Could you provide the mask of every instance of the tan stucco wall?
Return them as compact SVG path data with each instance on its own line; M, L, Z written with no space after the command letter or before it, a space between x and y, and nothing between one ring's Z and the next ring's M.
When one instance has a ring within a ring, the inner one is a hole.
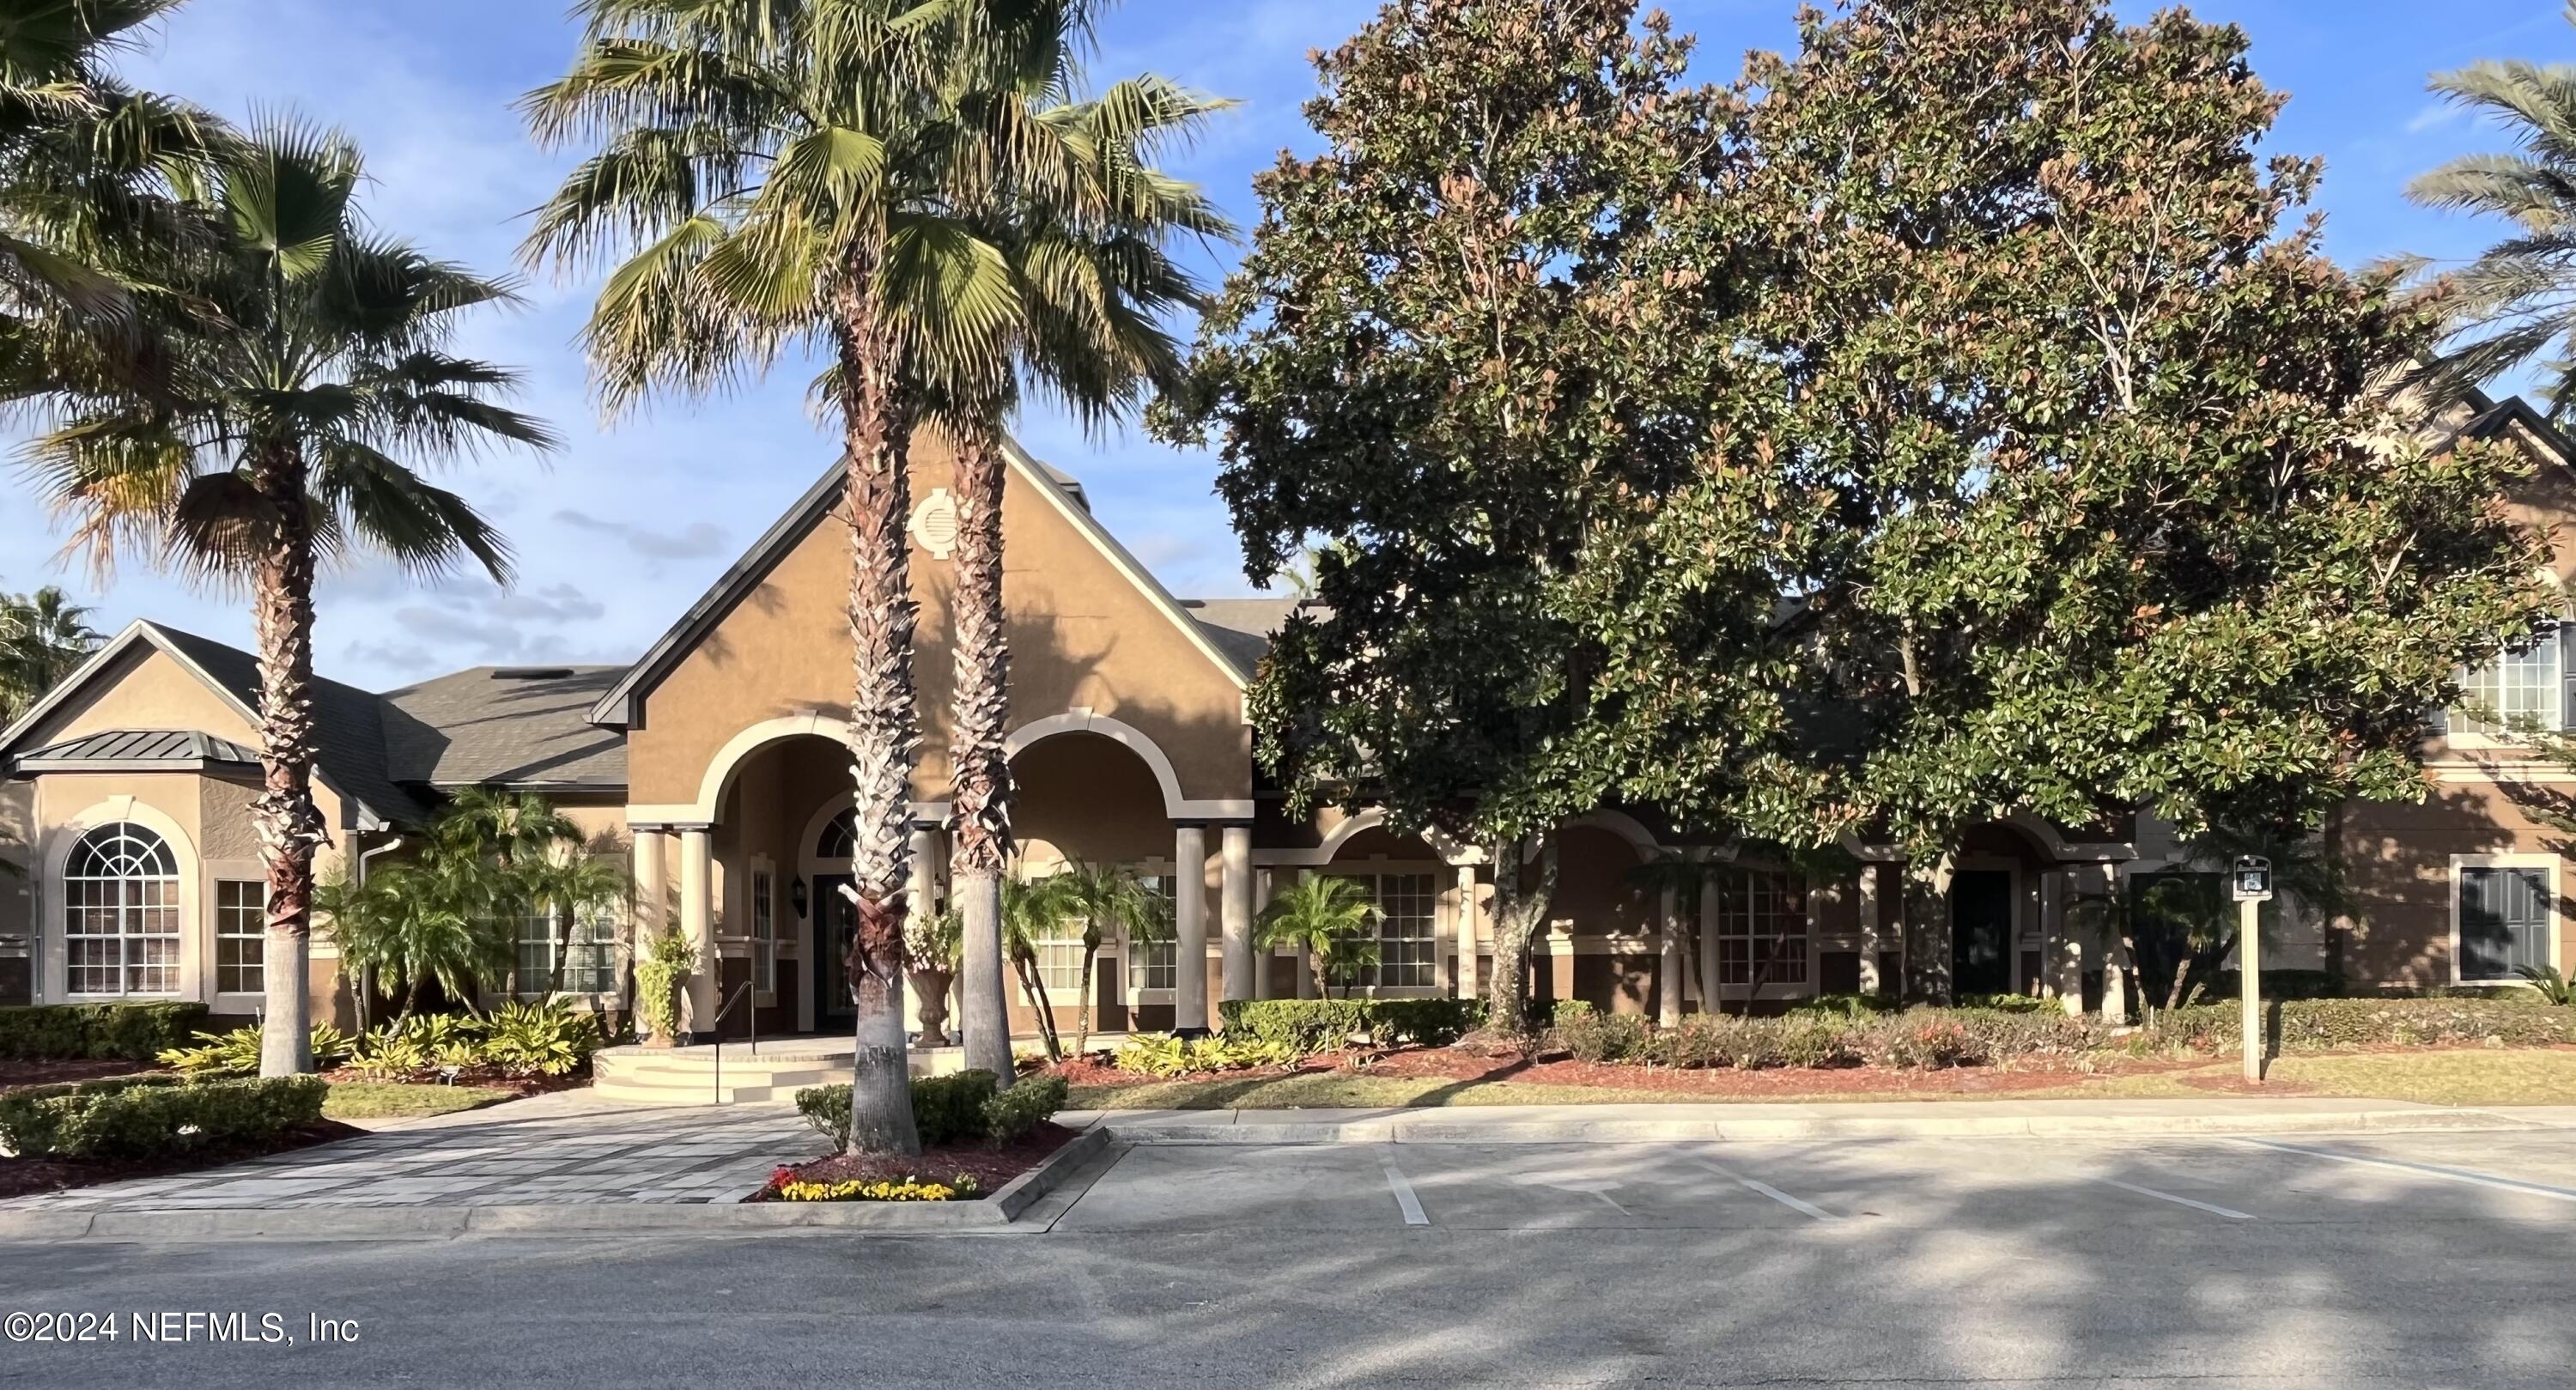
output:
M1250 795L1249 733L1242 723L1239 687L1014 468L1005 491L1006 564L1004 586L1013 663L1013 728L1082 706L1142 730L1169 755L1186 798L1241 798ZM785 556L775 569L647 699L646 726L629 739L631 798L640 805L673 805L696 801L710 761L738 732L765 721L811 713L845 715L851 678L844 610L848 578L846 530L828 518ZM924 734L915 798L946 799L952 566L915 546L911 569L920 612L915 665ZM911 451L915 499L950 487L952 468L945 450L925 435Z
M2489 783L2445 781L2422 804L2352 803L2344 809L2341 843L2356 903L2347 940L2347 970L2355 980L2413 986L2451 984L2452 855L2530 854L2559 857L2560 881L2558 958L2562 965L2576 960L2576 935L2570 932L2569 888L2576 886L2565 862L2570 837L2532 821L2515 795L2568 795L2576 784L2558 783L2517 788Z

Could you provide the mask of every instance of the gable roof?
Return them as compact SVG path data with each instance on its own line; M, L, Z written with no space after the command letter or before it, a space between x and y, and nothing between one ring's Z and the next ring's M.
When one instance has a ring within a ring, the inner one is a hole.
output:
M1260 662L1267 656L1273 638L1303 601L1294 596L1180 600L1183 607L1247 678L1256 676Z
M559 785L603 789L623 787L628 776L623 735L590 722L591 707L629 668L596 665L556 667L476 667L384 693L380 698L388 708L386 757L390 774L399 781L445 788L484 784L536 791Z
M378 696L317 675L313 682L316 775L345 803L347 812L360 829L425 819L425 807L387 774L384 757L385 735ZM256 729L259 682L256 658L227 644L140 619L95 654L0 735L0 755L132 653L149 645L199 680L245 722Z
M629 730L643 727L643 701L834 509L843 494L843 468L836 462L697 600L591 708L587 717L597 725ZM1250 671L1091 515L1081 484L1066 473L1037 461L1007 437L1002 443L1006 462L1025 482L1186 636L1219 671L1240 687L1248 683Z

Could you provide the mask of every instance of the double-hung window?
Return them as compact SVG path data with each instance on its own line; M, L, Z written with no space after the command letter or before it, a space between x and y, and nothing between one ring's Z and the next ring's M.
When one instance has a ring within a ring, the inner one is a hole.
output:
M1140 941L1130 928L1127 938L1129 969L1134 975L1129 988L1138 991L1169 991L1177 988L1177 949L1171 930L1170 905L1175 902L1175 876L1170 874L1140 874L1142 880L1164 905L1165 921L1160 941Z
M1439 876L1428 872L1379 872L1340 875L1361 884L1379 913L1375 924L1378 962L1358 970L1356 984L1372 988L1423 988L1437 986L1439 957L1435 926Z
M1715 929L1718 983L1723 987L1804 986L1808 980L1810 930L1807 887L1801 875L1779 871L1748 868L1718 878Z
M92 829L73 848L62 875L68 992L78 995L171 995L181 993L181 899L176 856L161 837L144 826L119 822Z
M753 975L756 992L775 995L776 987L777 941L775 887L775 872L768 864L756 864L752 869L749 881L749 912Z
M2523 646L2505 651L2488 664L2463 672L2461 702L2450 712L2449 725L2453 732L2483 735L2507 734L2524 726L2549 731L2576 729L2576 622L2561 622L2548 627Z
M258 994L264 993L264 966L266 883L252 880L222 880L216 886L216 989L218 993Z

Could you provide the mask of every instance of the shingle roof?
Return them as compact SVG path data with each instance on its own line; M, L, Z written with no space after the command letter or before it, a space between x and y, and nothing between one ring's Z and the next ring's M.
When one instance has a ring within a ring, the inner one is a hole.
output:
M258 764L258 753L235 742L194 730L109 730L77 737L20 755L14 762L20 772L53 771L92 771L202 768L211 764Z
M1301 602L1293 597L1275 597L1181 600L1183 607L1212 641L1246 677L1253 676L1269 649L1270 641Z
M317 765L336 788L387 821L417 822L426 818L427 807L388 774L384 753L387 740L378 696L317 675L312 686ZM256 711L258 700L257 662L250 654L223 643L154 623L144 624L246 708Z
M535 787L555 785L621 789L627 780L625 737L618 731L590 724L590 707L626 673L621 665L546 668L478 667L392 691L381 697L389 709L387 758L392 775L401 781L447 787L486 784Z

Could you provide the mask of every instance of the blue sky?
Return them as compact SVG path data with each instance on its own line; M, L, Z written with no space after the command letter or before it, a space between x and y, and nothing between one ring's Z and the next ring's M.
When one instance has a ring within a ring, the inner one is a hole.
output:
M832 449L804 413L799 372L743 396L602 422L571 341L596 285L536 280L527 311L478 323L469 347L530 374L529 405L562 428L569 446L544 465L510 459L470 466L454 480L501 520L523 560L515 592L468 580L425 589L381 568L359 567L325 579L318 653L325 673L378 688L481 662L627 661L652 639L831 461ZM562 68L574 35L552 0L194 0L128 69L135 79L235 115L283 107L346 128L370 153L369 208L379 224L490 271L510 267L525 210L542 199L569 160L530 146L508 104ZM2472 255L2497 229L2410 208L2401 192L2411 175L2497 137L2426 95L2427 73L2489 55L2576 62L2576 37L2550 0L2205 0L2195 12L2246 28L2259 74L2293 96L2273 139L2279 150L2324 156L2330 251L2349 264L2403 251L2455 259ZM1369 0L1131 0L1110 15L1095 73L1104 79L1148 69L1242 102L1180 166L1248 226L1254 215L1248 180L1283 148L1312 148L1297 107L1313 90L1308 50L1337 43L1375 11ZM1133 429L1099 439L1041 413L1019 423L1030 449L1085 478L1099 514L1175 591L1190 597L1249 593L1207 456L1165 449ZM249 620L237 596L197 593L130 560L102 588L80 567L53 562L61 537L21 488L0 486L0 588L61 581L99 608L103 628L150 616L246 646ZM1709 0L1667 6L1680 28L1700 36L1697 76L1729 80L1745 50L1791 40L1793 0Z

